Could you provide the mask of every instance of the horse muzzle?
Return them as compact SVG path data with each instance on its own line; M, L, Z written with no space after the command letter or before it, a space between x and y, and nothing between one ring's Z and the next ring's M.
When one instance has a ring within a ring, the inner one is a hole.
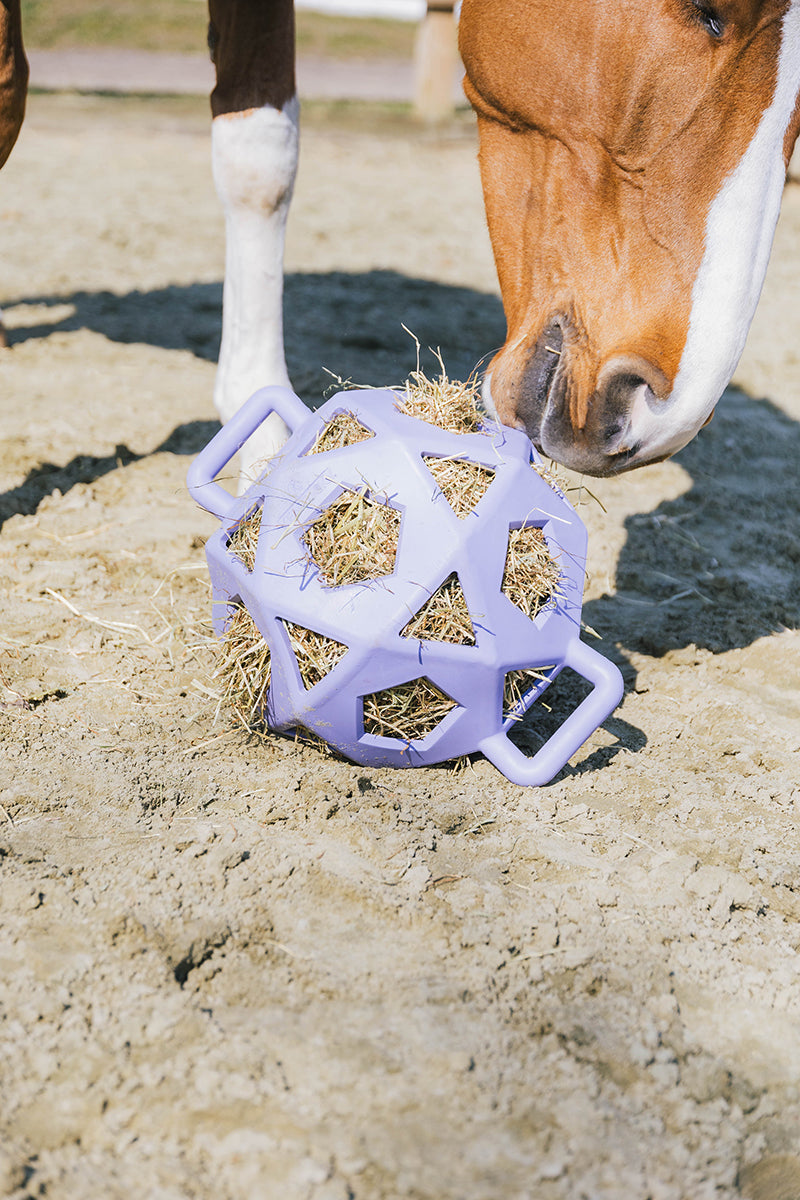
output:
M485 396L503 423L524 429L540 452L574 471L595 476L613 475L664 458L680 447L664 445L658 435L658 413L669 407L670 383L662 370L642 356L631 354L613 356L595 373L572 350L560 324L551 321L519 371L503 363L504 351L500 352L487 377Z

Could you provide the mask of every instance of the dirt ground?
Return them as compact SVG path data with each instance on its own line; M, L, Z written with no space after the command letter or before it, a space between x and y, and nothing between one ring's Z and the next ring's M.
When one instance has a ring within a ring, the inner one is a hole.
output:
M219 716L203 544L215 523L188 499L186 466L216 428L211 398L221 301L222 225L211 181L204 103L34 96L21 141L0 179L1 299L14 347L0 357L0 585L3 619L0 647L0 1195L12 1197L315 1200L797 1200L800 1195L800 696L800 354L800 186L788 188L770 276L738 378L709 427L674 461L600 484L580 511L590 530L590 573L583 616L626 676L625 701L550 787L529 791L509 784L486 762L408 772L360 769L285 740L250 740ZM301 394L317 402L330 381L322 367L364 382L395 383L414 365L403 323L441 350L456 377L502 340L503 323L482 212L470 122L435 137L383 114L345 113L307 121L288 249L287 318L289 364ZM554 687L552 722L575 701L574 687Z

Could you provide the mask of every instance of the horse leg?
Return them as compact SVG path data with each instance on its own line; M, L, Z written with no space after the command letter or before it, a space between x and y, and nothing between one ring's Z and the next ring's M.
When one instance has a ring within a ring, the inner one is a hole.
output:
M24 116L28 77L28 66L23 47L19 0L4 0L0 5L0 168L5 163L17 139ZM5 348L8 344L0 310L0 348Z
M29 72L23 46L19 0L4 0L0 5L0 168L5 163L17 139L23 121Z
M268 384L289 384L283 349L283 254L286 222L295 179L298 151L298 111L294 66L294 17L292 0L209 0L209 43L216 70L216 86L212 94L212 158L215 183L225 213L226 245L222 340L214 394L215 405L222 421L226 422L255 390ZM257 465L272 456L287 438L288 431L282 420L273 414L249 440L240 453L242 491L259 473Z

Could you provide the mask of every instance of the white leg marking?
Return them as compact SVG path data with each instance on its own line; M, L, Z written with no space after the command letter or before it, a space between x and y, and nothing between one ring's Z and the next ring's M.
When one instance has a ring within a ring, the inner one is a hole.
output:
M705 422L731 378L742 353L763 284L777 222L785 178L783 142L800 87L800 0L793 0L783 19L776 85L771 104L764 113L752 141L735 170L728 176L710 209L706 227L705 252L693 291L689 332L674 387L667 405L649 404L644 396L637 397L631 412L631 438L667 455L686 445Z
M215 185L226 215L226 247L222 339L214 396L215 405L222 421L227 421L256 389L270 384L289 385L283 346L283 258L286 224L297 168L299 107L295 97L280 111L268 106L245 113L219 116L212 122L212 157ZM272 415L240 451L241 474L240 488L259 475L257 464L273 455L289 434L281 419Z

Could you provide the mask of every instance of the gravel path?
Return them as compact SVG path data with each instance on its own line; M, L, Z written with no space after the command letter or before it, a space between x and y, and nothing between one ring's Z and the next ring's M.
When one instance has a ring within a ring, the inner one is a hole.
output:
M32 50L28 52L31 69L31 87L47 91L70 90L90 92L172 94L207 94L213 85L213 68L207 55L162 53L113 48L97 49L80 48L65 50ZM338 100L343 99L376 102L410 102L413 94L413 62L395 59L340 60L307 56L299 58L297 70L300 99ZM455 102L463 102L459 72L454 76L453 93Z

